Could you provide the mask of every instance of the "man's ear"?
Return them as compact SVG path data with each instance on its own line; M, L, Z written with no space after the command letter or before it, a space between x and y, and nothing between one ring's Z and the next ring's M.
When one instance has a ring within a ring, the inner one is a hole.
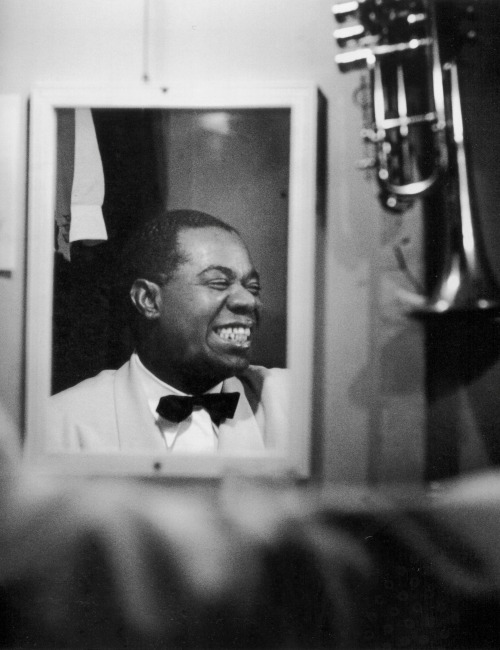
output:
M141 315L150 320L158 318L160 312L161 296L159 285L151 281L141 278L135 280L130 290L130 298L135 307Z

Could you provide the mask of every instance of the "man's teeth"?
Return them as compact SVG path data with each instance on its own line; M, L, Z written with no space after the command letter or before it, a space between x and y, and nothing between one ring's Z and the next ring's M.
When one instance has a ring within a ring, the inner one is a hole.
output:
M220 337L224 340L229 341L240 344L247 342L250 336L250 328L246 327L223 327L218 332Z

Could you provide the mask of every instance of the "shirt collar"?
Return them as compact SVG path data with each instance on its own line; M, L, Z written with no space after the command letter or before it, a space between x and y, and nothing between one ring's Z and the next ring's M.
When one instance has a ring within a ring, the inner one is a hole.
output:
M131 362L137 372L137 375L146 394L147 399L150 404L155 403L154 411L156 407L160 398L166 395L176 395L185 396L186 394L162 381L144 366L136 352L132 354ZM221 382L206 392L209 393L218 393L222 392L223 382Z

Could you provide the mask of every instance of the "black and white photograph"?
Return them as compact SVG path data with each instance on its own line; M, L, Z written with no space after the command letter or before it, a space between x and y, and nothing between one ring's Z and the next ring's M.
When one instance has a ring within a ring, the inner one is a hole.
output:
M0 648L11 650L289 650L486 650L500 647L500 17L500 0L0 0L0 518Z

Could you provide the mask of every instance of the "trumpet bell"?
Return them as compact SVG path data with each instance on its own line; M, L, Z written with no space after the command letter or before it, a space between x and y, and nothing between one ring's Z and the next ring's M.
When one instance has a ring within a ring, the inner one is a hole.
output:
M434 315L466 318L470 316L493 316L500 313L500 290L496 282L487 259L477 217L477 206L466 158L463 123L457 65L452 63L445 67L443 79L447 100L447 112L449 116L448 147L451 152L447 182L440 187L437 199L441 199L445 231L441 257L442 261L441 270L438 279L424 305L411 314L418 318L429 318Z

